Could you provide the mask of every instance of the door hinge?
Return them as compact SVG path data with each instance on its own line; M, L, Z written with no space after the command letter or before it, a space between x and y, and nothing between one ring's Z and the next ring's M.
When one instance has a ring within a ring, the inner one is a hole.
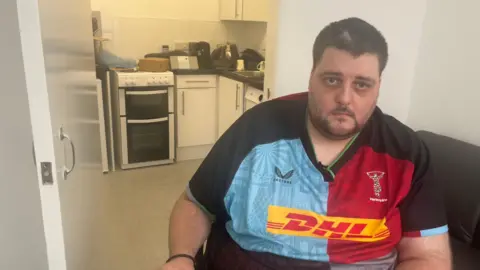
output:
M52 163L50 162L42 162L40 163L41 167L41 171L42 183L44 185L53 185L52 165Z

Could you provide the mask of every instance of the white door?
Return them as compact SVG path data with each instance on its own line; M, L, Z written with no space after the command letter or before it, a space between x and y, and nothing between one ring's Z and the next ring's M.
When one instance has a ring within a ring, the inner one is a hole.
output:
M220 0L220 19L223 20L242 20L243 6L243 1L245 0Z
M230 79L223 77L219 77L218 98L218 137L222 136L225 131L242 115L244 106L243 105L244 96L243 89L244 88L243 83Z
M97 163L101 152L99 148L90 146L99 144L98 125L93 125L91 104L97 103L90 0L65 1L61 0L17 0L24 66L29 103L42 210L47 248L47 255L50 270L67 270L93 269L89 263L89 253L94 245L92 233L95 229L95 209L99 208L92 196L96 183L102 179L101 162Z
M267 22L268 20L268 10L269 12L268 4L268 0L243 0L243 17L242 17L244 21L248 21Z
M188 147L214 144L216 137L216 88L190 88L188 89L178 89L177 99L178 117L178 147Z

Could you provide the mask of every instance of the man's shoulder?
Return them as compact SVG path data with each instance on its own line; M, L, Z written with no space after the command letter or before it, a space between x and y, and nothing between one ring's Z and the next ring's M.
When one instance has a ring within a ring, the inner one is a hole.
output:
M375 113L375 130L376 134L372 135L372 144L381 144L381 147L389 154L397 158L403 159L407 159L414 161L415 158L423 148L423 144L421 140L414 130L394 117L382 112L378 109ZM376 137L380 135L380 138Z

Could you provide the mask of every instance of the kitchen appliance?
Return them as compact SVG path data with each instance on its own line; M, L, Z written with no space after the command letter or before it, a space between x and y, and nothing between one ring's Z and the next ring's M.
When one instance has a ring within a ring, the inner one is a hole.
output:
M247 87L246 91L245 92L244 106L245 110L243 111L246 111L261 103L263 100L263 91L251 87Z
M251 49L247 49L243 51L241 55L241 59L243 59L245 63L245 66L246 70L257 70L257 67L260 62L265 60L264 56L259 53L258 51Z
M116 150L117 161L122 169L127 169L173 163L175 159L174 90L174 76L172 72L155 73L145 72L112 72L112 87Z
M171 56L170 59L171 70L197 70L199 69L199 65L198 60L196 56Z
M208 42L200 41L202 42L194 42L190 43L189 48L190 46L190 55L192 56L196 56L198 60L198 65L200 70L212 69L213 65L211 56L210 45Z
M212 53L211 58L212 56L213 66L218 69L234 69L236 64L236 62L239 58L239 56L238 47L234 44L227 43L226 45L221 45L216 48Z

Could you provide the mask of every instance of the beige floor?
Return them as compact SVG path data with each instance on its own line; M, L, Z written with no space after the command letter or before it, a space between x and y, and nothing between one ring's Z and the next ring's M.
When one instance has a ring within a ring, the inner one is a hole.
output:
M103 223L96 232L95 243L90 256L89 270L155 270L168 258L168 225L169 215L174 203L185 187L193 174L200 164L200 161L189 161L166 166L117 172L105 176L105 181L107 185L102 188L108 191L104 193L102 200L102 216L98 218Z

